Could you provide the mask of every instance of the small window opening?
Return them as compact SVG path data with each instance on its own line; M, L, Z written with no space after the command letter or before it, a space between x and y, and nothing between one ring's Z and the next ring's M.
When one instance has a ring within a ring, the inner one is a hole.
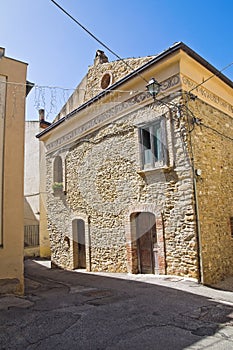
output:
M62 164L62 160L60 156L57 156L54 161L54 167L53 171L54 169L53 176L54 182L58 183L62 183L63 181Z
M105 73L102 78L101 81L101 88L104 89L105 89L110 85L111 81L111 77L110 73Z

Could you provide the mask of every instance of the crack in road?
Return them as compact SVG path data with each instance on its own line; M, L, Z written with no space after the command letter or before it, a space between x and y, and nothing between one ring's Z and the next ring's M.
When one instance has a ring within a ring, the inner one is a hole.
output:
M26 349L24 350L28 350L31 349L31 346L37 346L33 349L37 349L38 347L38 346L42 345L43 342L53 337L58 335L59 336L63 335L64 333L70 329L71 329L76 326L76 322L77 324L79 320L78 319L75 323L67 327L63 330L58 332L53 332L55 333L50 334L47 336L42 338L35 342L30 342L30 341L26 339L27 342L29 343Z
M78 349L82 350L91 349L95 350L144 349L151 349L151 345L156 344L156 349L197 349L211 347L212 343L220 349L233 348L233 306L219 303L211 297L202 296L161 286L134 281L117 281L113 279L100 276L86 276L58 270L47 270L33 263L26 264L26 296L22 299L9 299L6 306L2 297L2 305L0 323L0 349L36 350L34 349Z

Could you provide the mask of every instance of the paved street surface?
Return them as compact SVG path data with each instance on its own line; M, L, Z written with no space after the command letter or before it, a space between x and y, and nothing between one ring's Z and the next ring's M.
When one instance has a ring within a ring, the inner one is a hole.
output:
M157 349L165 350L194 349L233 350L233 292L205 287L190 279L183 279L178 277L143 275L88 273L79 270L70 272L49 268L49 262L45 261L26 260L25 265L26 288L25 297L4 296L0 297L0 349L33 350L89 349L110 350L120 349L149 350Z

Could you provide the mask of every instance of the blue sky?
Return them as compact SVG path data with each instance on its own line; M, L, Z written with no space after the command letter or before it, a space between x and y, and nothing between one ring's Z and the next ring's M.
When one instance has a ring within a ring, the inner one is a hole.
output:
M233 6L233 0L198 0L194 1L178 0L56 0L60 5L90 31L121 57L123 58L153 55L165 50L175 42L182 41L220 70L233 61L233 28L232 24ZM0 6L1 34L0 46L5 47L7 56L29 63L27 79L38 86L60 87L70 89L66 90L44 88L32 90L27 99L26 120L36 120L38 116L37 109L45 107L48 120L52 120L59 111L65 100L87 72L88 66L92 65L96 50L103 49L111 61L117 59L92 38L54 5L51 0L2 0ZM227 76L233 81L233 65L223 72Z

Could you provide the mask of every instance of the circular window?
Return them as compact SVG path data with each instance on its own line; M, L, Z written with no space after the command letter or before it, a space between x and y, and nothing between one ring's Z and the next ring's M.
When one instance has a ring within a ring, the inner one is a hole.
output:
M101 88L104 89L105 89L110 85L112 77L110 73L105 73L102 78L101 81Z

